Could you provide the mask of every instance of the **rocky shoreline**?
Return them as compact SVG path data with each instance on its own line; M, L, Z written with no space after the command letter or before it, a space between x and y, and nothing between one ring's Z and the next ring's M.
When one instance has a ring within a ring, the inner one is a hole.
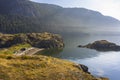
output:
M61 36L57 34L47 33L49 32L46 32L42 33L26 33L12 34L4 34L0 33L0 48L7 48L12 46L18 44L26 43L31 45L32 47L43 48L63 48L64 46L63 40Z

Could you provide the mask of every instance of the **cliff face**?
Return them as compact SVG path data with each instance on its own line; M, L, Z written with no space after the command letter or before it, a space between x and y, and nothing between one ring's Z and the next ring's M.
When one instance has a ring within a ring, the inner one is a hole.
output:
M14 45L23 43L27 43L34 47L43 48L60 48L64 47L64 44L62 39L61 36L57 35L58 34L53 34L45 32L46 33L34 33L20 34L0 34L0 48L4 48L9 47Z

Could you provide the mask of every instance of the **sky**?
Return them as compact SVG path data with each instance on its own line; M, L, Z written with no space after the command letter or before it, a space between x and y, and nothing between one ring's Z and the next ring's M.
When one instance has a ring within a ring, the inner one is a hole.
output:
M33 1L43 3L55 4L63 7L72 7L70 8L75 7L80 7L89 9L101 12L104 16L105 15L113 17L120 20L120 0L31 0Z

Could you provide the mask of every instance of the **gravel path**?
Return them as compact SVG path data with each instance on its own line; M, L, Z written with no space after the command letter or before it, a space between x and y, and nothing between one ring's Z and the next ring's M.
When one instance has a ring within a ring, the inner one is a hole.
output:
M43 49L32 47L30 48L29 48L24 51L19 51L14 54L19 56L23 55L32 55L37 54L35 53L45 50Z

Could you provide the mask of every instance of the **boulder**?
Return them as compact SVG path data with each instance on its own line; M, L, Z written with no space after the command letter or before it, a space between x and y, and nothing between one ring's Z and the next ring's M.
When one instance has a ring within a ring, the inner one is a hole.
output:
M82 64L76 64L78 65L73 65L76 67L83 71L83 72L91 74L90 73L88 70L88 67Z
M20 51L25 51L27 49L25 48L21 48Z

